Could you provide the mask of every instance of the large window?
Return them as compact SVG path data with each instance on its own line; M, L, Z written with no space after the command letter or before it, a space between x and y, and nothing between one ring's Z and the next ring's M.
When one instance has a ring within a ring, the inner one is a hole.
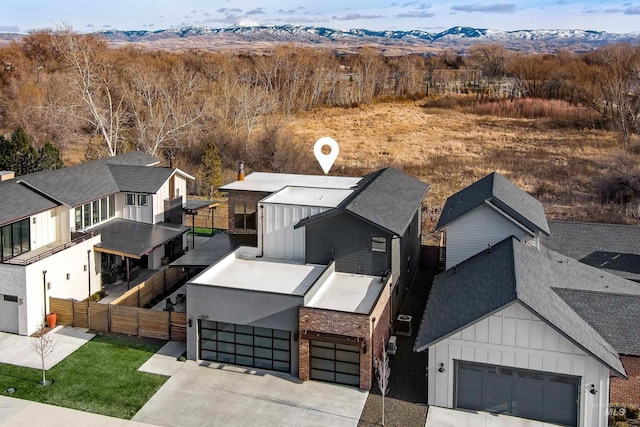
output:
M566 375L469 362L456 361L456 379L455 408L476 410L506 414L546 422L575 426L577 422L580 378Z
M235 201L234 224L234 228L237 229L256 230L256 204L248 202L241 202Z
M384 237L373 236L371 239L371 248L372 252L386 252L386 238Z
M23 253L30 251L30 219L26 217L26 219L4 226L0 228L0 259L3 261L17 256Z
M82 205L75 208L74 219L75 230L78 231L91 226L98 224L114 217L115 217L115 195L111 195Z

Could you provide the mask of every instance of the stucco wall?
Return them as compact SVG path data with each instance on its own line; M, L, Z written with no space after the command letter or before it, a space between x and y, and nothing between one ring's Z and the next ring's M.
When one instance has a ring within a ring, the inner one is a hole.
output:
M607 423L607 414L609 398L609 371L601 362L587 354L520 304L516 303L499 312L474 324L429 348L428 367L428 404L451 408L454 404L454 360L460 360L578 376L582 378L579 407L579 425L585 427L605 427ZM590 384L595 384L598 394L594 395L588 392ZM445 372L438 372L441 363L444 363Z
M28 317L27 308L25 303L26 297L26 270L24 267L20 266L5 264L0 264L0 294L5 295L17 296L19 298L18 315L18 333L25 335L26 333L27 315Z
M192 327L187 327L187 358L193 360L198 359L198 340L197 319L204 315L211 321L219 321L252 326L256 326L274 329L286 330L291 332L291 374L296 375L298 371L298 343L294 341L294 332L298 332L298 306L303 303L303 297L288 295L200 285L189 283L187 287L187 309L188 317L192 319Z

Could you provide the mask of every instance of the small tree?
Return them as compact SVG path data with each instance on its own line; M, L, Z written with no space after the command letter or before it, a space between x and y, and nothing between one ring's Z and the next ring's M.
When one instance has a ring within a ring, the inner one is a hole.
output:
M385 426L385 397L389 390L389 382L391 370L389 363L389 359L386 351L384 346L384 342L383 340L382 350L380 356L376 357L376 367L377 381L382 397L382 425Z
M60 151L56 146L49 142L46 142L39 150L38 166L38 170L51 170L60 169L64 166Z
M210 199L218 195L218 189L223 183L221 161L217 145L213 142L209 141L206 146L204 155L203 155L201 160L203 165L203 183L207 191L207 195Z
M51 384L46 382L45 358L53 352L55 345L53 337L47 334L46 326L43 323L39 328L34 335L31 344L32 349L39 355L41 359L42 375L42 381L41 385L46 386Z

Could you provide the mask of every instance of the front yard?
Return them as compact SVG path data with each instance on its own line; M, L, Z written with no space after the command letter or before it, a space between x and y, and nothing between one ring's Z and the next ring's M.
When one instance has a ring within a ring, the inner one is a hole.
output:
M136 370L159 349L162 345L141 342L133 338L124 338L98 335L47 372L47 380L54 380L53 385L44 388L38 384L43 378L40 370L4 364L0 364L0 393L13 397L126 419L132 418L140 409L166 381L168 377L140 372ZM6 391L10 388L14 388L15 392L10 394Z

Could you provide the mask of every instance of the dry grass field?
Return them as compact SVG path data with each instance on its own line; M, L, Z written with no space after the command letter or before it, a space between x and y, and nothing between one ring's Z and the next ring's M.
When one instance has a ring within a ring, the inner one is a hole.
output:
M431 189L426 200L427 216L437 219L440 208L448 196L494 170L504 175L513 182L542 201L549 216L560 219L624 222L624 208L618 205L600 203L600 179L607 174L617 154L619 144L614 133L590 128L562 127L550 119L515 119L465 113L458 110L425 107L422 101L415 102L379 104L347 109L332 108L316 110L299 115L291 126L293 132L303 141L308 141L310 149L315 141L322 136L331 136L340 144L340 154L330 174L360 175L388 165L397 167L431 184Z

